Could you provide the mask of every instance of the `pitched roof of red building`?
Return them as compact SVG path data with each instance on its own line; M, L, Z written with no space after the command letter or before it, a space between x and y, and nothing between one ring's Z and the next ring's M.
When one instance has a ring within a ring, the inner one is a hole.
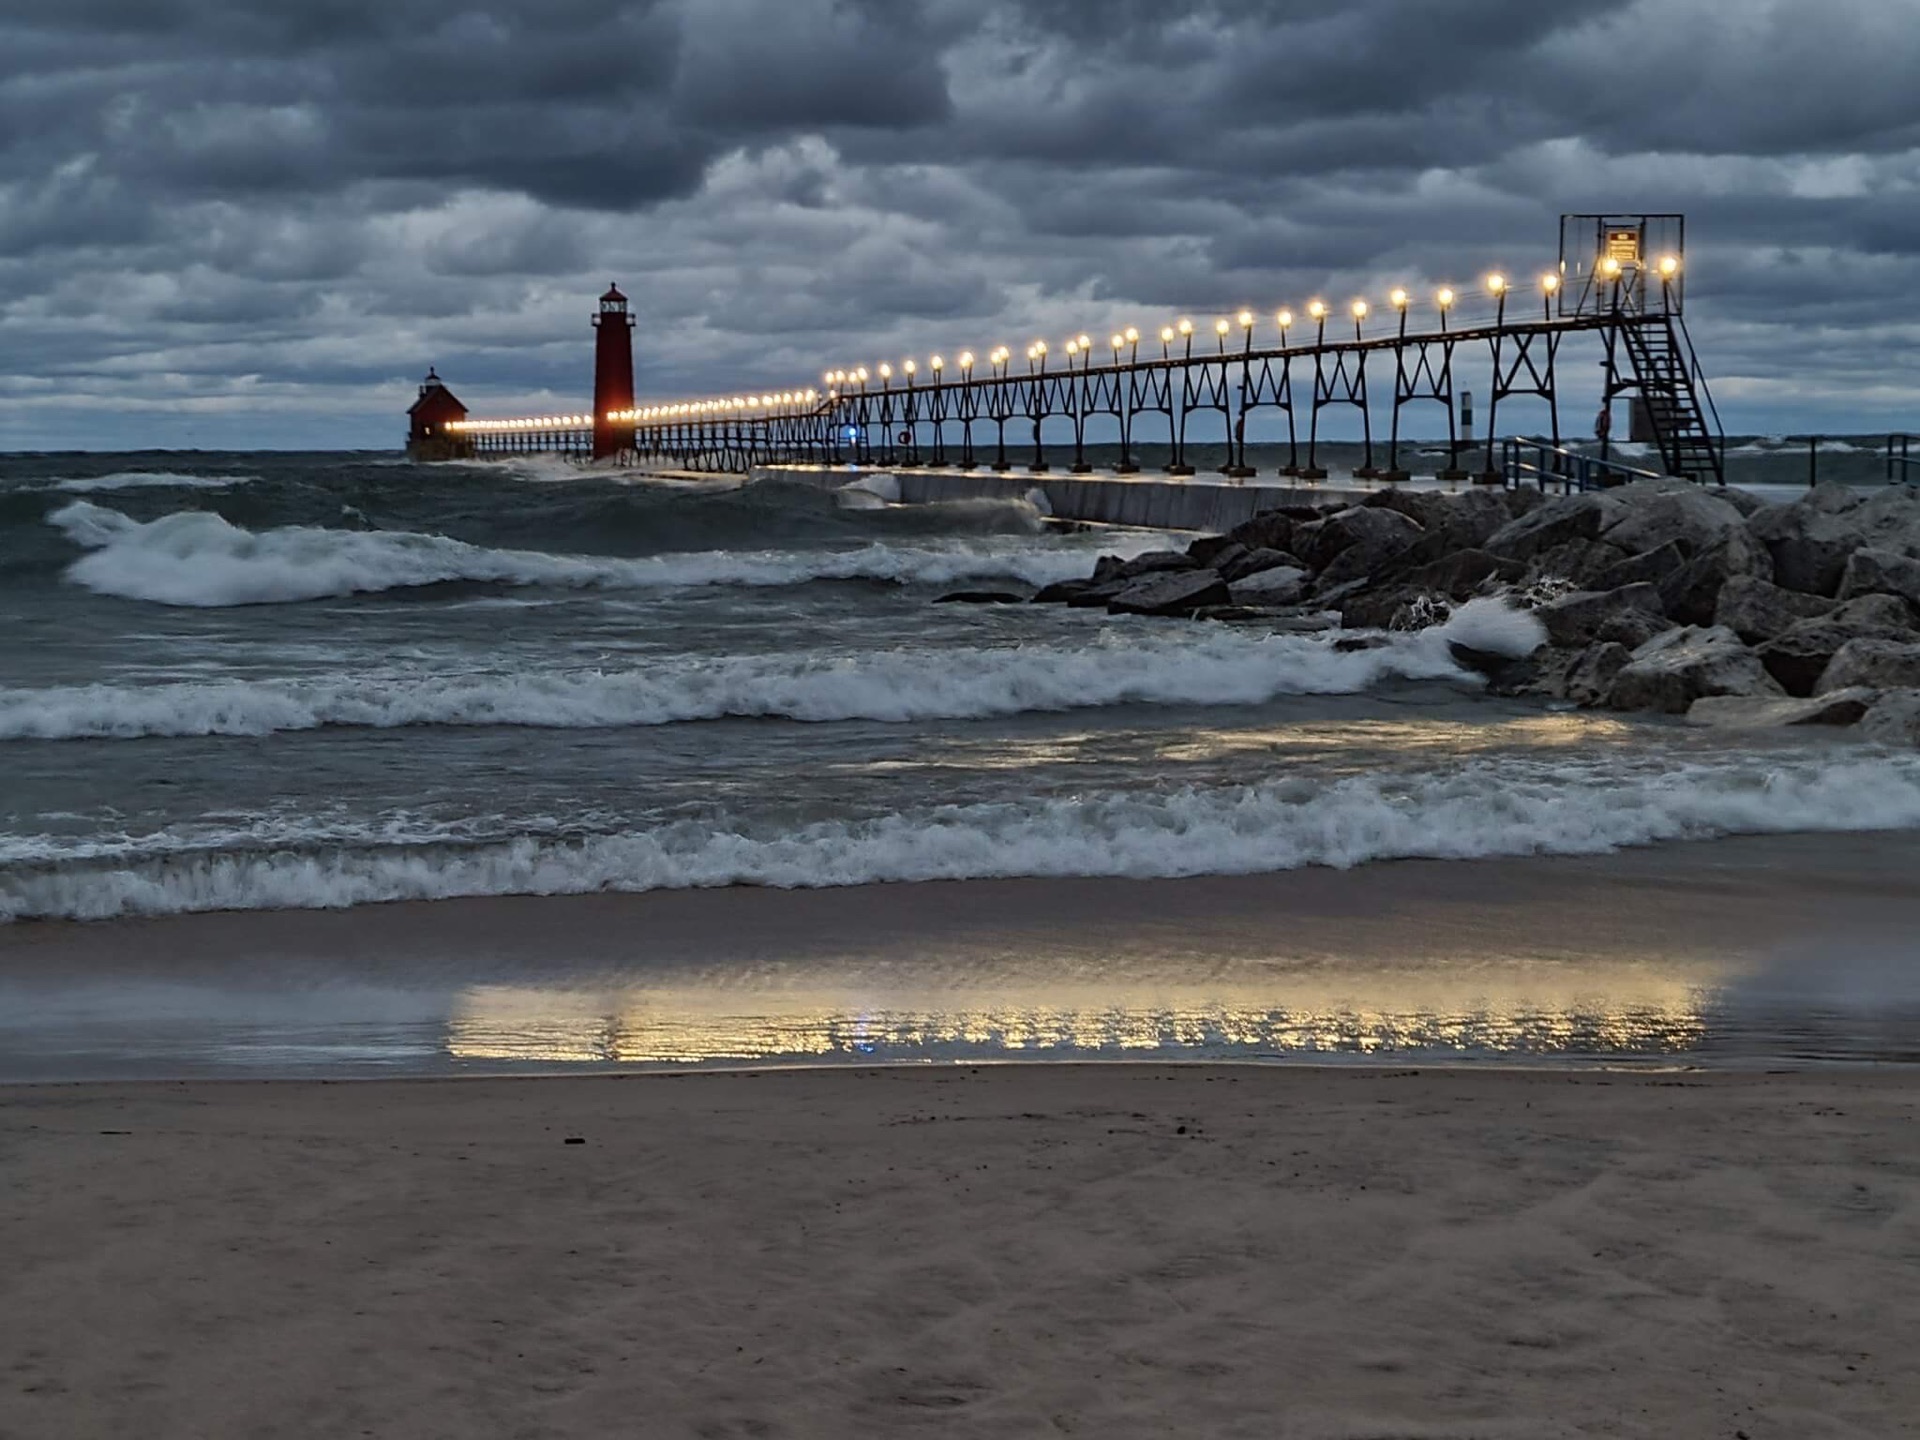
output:
M444 384L431 367L420 387L418 397L407 412L410 416L415 414L431 404L432 409L443 412L457 411L462 418L468 413L466 408Z

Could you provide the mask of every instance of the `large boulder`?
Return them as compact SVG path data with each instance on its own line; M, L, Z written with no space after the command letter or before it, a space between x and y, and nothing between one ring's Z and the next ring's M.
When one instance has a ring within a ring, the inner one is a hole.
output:
M1774 581L1787 589L1829 597L1835 596L1848 557L1865 542L1863 534L1847 516L1859 500L1852 487L1831 483L1813 487L1804 497L1789 503L1770 506L1748 518L1748 531L1768 549L1774 562Z
M1074 582L1077 587L1065 596L1065 603L1071 608L1104 608L1114 597L1141 581L1125 579L1110 579L1103 581Z
M1826 614L1801 621L1760 646L1757 653L1765 667L1791 695L1810 696L1836 655L1852 641L1867 638L1905 643L1917 639L1905 603L1892 596L1865 596L1830 609Z
M993 590L960 590L942 594L934 600L934 604L1026 604L1030 597L1017 592Z
M1667 629L1658 586L1642 583L1607 592L1576 591L1538 607L1533 611L1546 627L1550 643L1570 647L1583 646L1592 642L1604 626L1624 611L1650 612L1658 621L1658 630Z
M1414 620L1419 611L1444 612L1444 606L1436 606L1432 594L1398 585L1370 586L1361 583L1348 592L1329 596L1321 594L1315 596L1315 604L1337 608L1345 627L1351 629L1401 629L1424 628Z
M1686 480L1642 480L1609 492L1609 497L1623 511L1595 537L1633 555L1667 543L1677 543L1692 557L1717 547L1731 532L1745 530L1745 515L1716 492Z
M1363 503L1370 507L1395 510L1418 522L1429 536L1444 537L1444 550L1481 547L1491 536L1515 518L1515 512L1507 498L1508 492L1486 486L1455 492L1392 489L1376 493Z
M1579 659L1580 652L1554 647L1546 647L1523 659L1511 659L1450 642L1449 650L1455 662L1469 669L1477 669L1487 676L1487 693L1503 697L1540 696L1558 699L1564 697L1566 674Z
M1247 552L1214 567L1229 584L1267 570L1281 568L1306 569L1305 564L1291 553L1264 548Z
M1157 573L1192 570L1203 568L1184 551L1165 550L1146 552L1123 561L1111 578L1130 579ZM1095 579L1103 578L1096 569Z
M1260 513L1232 529L1227 538L1253 551L1264 548L1291 552L1294 527L1302 521L1302 514L1309 520L1318 518L1314 511L1275 510Z
M1431 531L1452 501L1452 495L1442 491L1405 489L1394 487L1375 492L1360 503L1365 507L1393 510L1415 521L1425 530ZM1502 524L1507 517L1502 506Z
M1685 565L1659 582L1663 604L1669 617L1685 625L1712 626L1719 596L1726 582L1740 575L1771 580L1772 562L1769 553L1751 537L1742 526L1727 530L1715 543L1693 555Z
M1347 578L1355 578L1413 544L1424 533L1418 522L1394 510L1355 505L1320 520L1295 527L1291 549L1317 571L1323 571L1351 549L1361 553L1348 567L1353 573Z
M1611 695L1620 673L1632 661L1632 651L1625 645L1610 641L1600 641L1584 650L1564 673L1559 688L1559 696L1584 707L1592 707L1604 703Z
M1524 578L1527 583L1543 580L1565 581L1581 589L1600 589L1599 577L1615 569L1626 556L1623 551L1602 541L1571 539L1536 552L1528 562Z
M1642 582L1658 584L1686 564L1691 556L1678 542L1670 540L1652 548L1618 561L1593 577L1591 584L1594 589L1607 590Z
M1248 553L1245 545L1225 535L1203 535L1191 542L1186 549L1187 556L1199 567L1221 570L1235 558Z
M1824 615L1834 608L1834 601L1785 589L1755 576L1745 575L1728 578L1719 592L1713 622L1730 628L1751 646L1774 639L1801 622Z
M1920 746L1920 689L1899 689L1882 693L1861 721L1860 730L1864 737L1881 743Z
M1378 583L1398 578L1403 574L1420 566L1443 559L1461 548L1445 532L1425 531L1409 545L1399 550L1375 569L1374 578Z
M1849 600L1861 595L1878 594L1899 596L1911 605L1920 607L1920 560L1895 551L1866 546L1850 555L1842 575L1838 593L1841 600Z
M1864 532L1871 547L1920 557L1920 489L1909 484L1870 487L1854 512L1855 522Z
M1216 572L1209 570L1180 570L1150 574L1135 580L1107 603L1111 613L1162 616L1187 616L1204 607L1232 604L1229 588Z
M1096 582L1089 579L1078 579L1051 583L1041 588L1032 598L1032 604L1065 604L1075 596L1095 588Z
M1752 492L1735 486L1729 486L1722 484L1714 489L1711 493L1721 500L1739 510L1743 516L1749 518L1758 512L1767 508L1770 503Z
M1674 622L1656 610L1629 607L1617 610L1603 621L1594 632L1593 641L1617 643L1632 651L1659 635L1675 628Z
M1636 650L1616 678L1607 703L1618 710L1652 710L1684 715L1696 700L1709 695L1780 696L1785 692L1731 629L1688 627L1659 635Z
M1445 594L1456 600L1464 599L1493 585L1517 583L1526 569L1521 562L1503 559L1482 550L1468 548L1457 550L1446 556L1402 570L1395 569L1394 579L1397 583L1413 588Z
M1368 545L1356 545L1344 551L1321 571L1316 582L1316 588L1322 592L1331 591L1352 581L1360 581L1371 584L1387 583L1395 557L1394 551L1378 549Z
M1481 547L1502 558L1530 561L1538 554L1573 541L1592 541L1623 516L1625 508L1603 493L1594 492L1552 500L1507 523L1488 538Z
M1905 555L1920 555L1920 492L1909 486L1889 486L1872 492L1836 482L1814 486L1804 497L1790 504L1771 506L1754 514L1747 522L1749 532L1770 550L1776 583L1790 589L1825 596L1836 596L1853 552L1869 547Z
M1813 725L1846 726L1858 723L1878 698L1878 691L1855 688L1809 698L1783 698L1711 696L1696 700L1686 713L1689 724L1718 728L1763 729Z
M1287 605L1298 603L1304 596L1311 581L1310 573L1302 568L1282 565L1258 571L1231 581L1229 586L1234 604Z
M1483 650L1455 641L1449 641L1448 648L1451 658L1462 669L1478 673L1487 679L1489 692L1498 695L1514 695L1529 692L1538 681L1540 664L1543 659L1557 659L1559 654L1517 658L1504 652Z
M1851 640L1838 651L1814 687L1814 694L1827 694L1839 690L1861 687L1880 689L1920 688L1920 641L1905 642L1864 637Z
M1454 494L1436 522L1430 522L1427 528L1446 535L1453 547L1483 549L1492 536L1526 510L1515 506L1512 497L1521 492L1503 492L1484 487L1477 487Z

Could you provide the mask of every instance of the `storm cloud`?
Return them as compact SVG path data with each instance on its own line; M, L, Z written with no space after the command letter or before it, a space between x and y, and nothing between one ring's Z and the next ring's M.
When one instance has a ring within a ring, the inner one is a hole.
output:
M478 411L575 407L589 386L591 297L615 277L635 300L642 387L656 397L804 383L823 367L1276 305L1531 272L1554 261L1560 212L1681 210L1689 215L1689 317L1730 426L1765 431L1920 425L1920 334L1911 298L1920 287L1920 35L1913 0L1667 0L1599 7L1546 0L1202 0L508 0L466 8L406 0L11 0L0 27L0 447L392 445L418 374L435 362Z

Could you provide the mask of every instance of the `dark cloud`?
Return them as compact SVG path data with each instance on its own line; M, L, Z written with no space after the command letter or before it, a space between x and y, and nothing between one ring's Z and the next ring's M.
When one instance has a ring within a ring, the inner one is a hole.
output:
M1693 324L1734 423L1772 429L1893 419L1913 385L1920 333L1902 319L1920 274L1920 35L1908 0L1638 0L1606 7L1555 0L1106 0L501 0L464 7L410 0L10 0L0 33L0 445L133 443L191 425L204 442L387 443L416 371L438 360L475 404L559 403L584 391L591 297L614 276L636 297L643 383L661 395L802 381L833 365L1217 311L1448 283L1551 263L1558 212L1606 207L1687 211Z

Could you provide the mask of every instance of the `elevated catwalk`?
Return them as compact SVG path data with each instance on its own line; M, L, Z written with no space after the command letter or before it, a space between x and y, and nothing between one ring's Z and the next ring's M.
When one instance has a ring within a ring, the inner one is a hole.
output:
M1561 448L1560 367L1563 343L1582 338L1599 351L1605 416L1625 396L1658 452L1661 472L1707 483L1725 481L1722 430L1684 322L1685 222L1678 215L1564 216L1558 265L1525 283L1491 273L1470 294L1442 286L1422 297L1396 286L1378 311L1365 299L1261 316L1247 309L1198 327L1185 317L1147 336L1131 326L1097 343L1089 334L1026 346L1023 369L1008 347L825 372L818 388L631 406L606 413L458 422L452 429L476 456L551 451L712 473L746 474L765 467L858 465L906 469L1091 474L1090 448L1115 447L1120 475L1134 472L1141 448L1166 450L1165 475L1193 477L1192 449L1225 446L1224 480L1252 481L1249 445L1277 440L1286 446L1285 480L1326 480L1320 453L1324 412L1333 408L1359 429L1363 456L1355 478L1406 481L1401 442L1405 407L1439 406L1446 416L1448 447L1439 480L1499 482L1512 467L1498 431L1503 404L1526 396L1546 403L1546 446ZM1487 377L1483 441L1465 428L1463 370ZM1253 486L1217 498L1226 507L1289 487ZM1139 505L1125 490L1113 490L1114 504Z

